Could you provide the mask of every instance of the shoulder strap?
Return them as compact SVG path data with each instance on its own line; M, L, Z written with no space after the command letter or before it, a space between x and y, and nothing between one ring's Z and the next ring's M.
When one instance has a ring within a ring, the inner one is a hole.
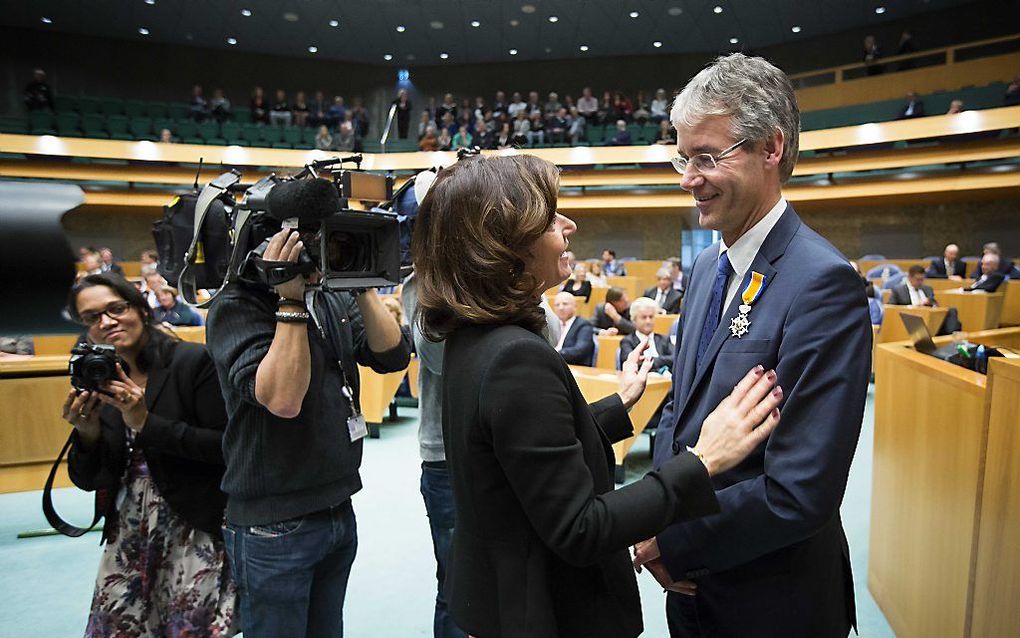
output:
M66 522L58 515L53 506L51 494L55 477L61 462L72 443L74 432L72 431L51 468L43 490L42 499L42 509L48 523L58 532L69 537L79 537L92 530L103 516L109 503L109 491L105 489L97 489L94 505L94 518L87 528L76 527Z
M233 171L222 174L203 188L196 203L193 236L190 246L185 255L185 263L178 284L178 288L182 296L190 305L203 308L208 307L215 295L202 304L197 303L195 280L195 275L192 268L196 263L198 255L202 252L200 245L200 236L204 221L212 202L219 197L240 180L240 175ZM243 220L248 220L246 215ZM235 232L237 226L235 222Z

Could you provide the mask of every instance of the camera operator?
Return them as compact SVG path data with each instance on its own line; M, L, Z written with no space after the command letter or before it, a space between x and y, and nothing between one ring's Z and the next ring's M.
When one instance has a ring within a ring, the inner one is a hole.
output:
M157 328L145 299L133 285L115 274L87 275L70 293L69 309L73 318L85 325L90 343L112 345L126 366L116 365L116 378L99 383L93 391L71 390L63 406L63 418L75 427L67 465L71 480L83 490L105 490L109 496L103 538L106 542L99 569L86 632L87 636L182 636L181 618L187 618L196 635L234 635L236 594L220 533L226 496L218 488L223 475L222 437L227 418L213 362L203 345L179 341Z
M272 289L266 285L227 284L214 302L208 317L209 345L223 387L229 419L223 443L227 468L222 487L228 496L224 536L231 562L239 578L242 629L246 638L306 636L334 638L342 634L342 610L348 579L357 548L357 531L350 497L362 487L359 472L365 426L357 401L359 385L357 362L381 373L403 370L409 362L409 342L373 289L356 295L349 292L306 291L307 284L316 282L319 272L307 279L298 276ZM262 257L269 262L297 262L303 246L298 233L285 229L272 237Z

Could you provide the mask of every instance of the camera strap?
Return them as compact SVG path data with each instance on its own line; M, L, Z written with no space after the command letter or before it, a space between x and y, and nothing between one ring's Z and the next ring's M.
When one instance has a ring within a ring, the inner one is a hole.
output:
M70 537L79 537L92 530L103 516L109 504L109 491L105 489L97 489L94 504L94 518L87 528L80 528L65 522L57 513L52 502L52 490L56 474L62 461L73 441L74 432L72 431L51 468L43 490L42 499L42 510L47 521L57 532Z
M241 179L237 172L226 172L204 186L196 202L193 235L189 248L184 257L184 264L177 287L185 301L190 305L202 308L207 308L223 286L205 302L197 303L197 292L193 268L199 261L204 252L201 241L201 234L205 219L213 202L225 193ZM230 264L233 264L238 248L237 236L239 231L247 222L250 212L241 208L235 217L232 230L233 245Z

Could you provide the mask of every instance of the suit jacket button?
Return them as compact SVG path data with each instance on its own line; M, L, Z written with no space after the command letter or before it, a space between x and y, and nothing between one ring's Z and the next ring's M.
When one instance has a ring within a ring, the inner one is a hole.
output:
M675 440L672 444L672 450L674 454L674 455L678 455L681 451L681 447L679 442Z

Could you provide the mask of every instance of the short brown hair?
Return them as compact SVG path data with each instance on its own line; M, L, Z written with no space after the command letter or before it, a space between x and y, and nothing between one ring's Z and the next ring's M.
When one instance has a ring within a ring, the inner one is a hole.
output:
M442 339L461 326L473 324L516 324L539 334L547 323L536 290L540 282L525 270L524 255L530 246L546 232L555 219L559 174L554 164L533 156L518 155L499 157L477 157L462 161L440 172L419 208L412 248L415 260L418 302L416 318L425 336L434 340Z
M917 275L925 273L925 269L923 266L916 264L909 266L908 275L911 276Z
M613 303L622 299L625 293L624 289L620 287L610 287L606 294L606 303Z

